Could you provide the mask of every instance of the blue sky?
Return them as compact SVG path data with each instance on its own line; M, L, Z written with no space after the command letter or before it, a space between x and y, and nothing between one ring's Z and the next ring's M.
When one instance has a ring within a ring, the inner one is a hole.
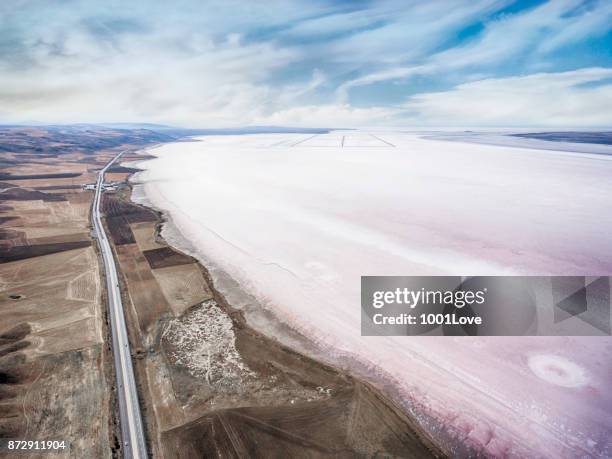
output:
M138 121L193 126L231 126L257 124L347 126L403 125L408 126L611 126L612 113L612 1L507 1L503 0L437 1L323 1L319 0L221 1L54 1L6 0L0 4L0 122L85 122Z

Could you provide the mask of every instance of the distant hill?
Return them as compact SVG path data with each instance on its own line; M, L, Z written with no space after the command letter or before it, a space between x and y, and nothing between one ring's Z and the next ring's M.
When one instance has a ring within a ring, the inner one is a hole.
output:
M175 141L179 138L166 133L145 129L114 129L93 125L58 125L56 126L0 126L0 152L6 152L58 155L74 152L90 153L104 149L119 147L126 144L137 145Z
M593 132L581 131L571 131L561 132L547 132L525 133L511 134L512 136L557 142L584 143L612 145L612 131Z
M330 132L332 129L326 128L287 127L279 126L253 126L226 128L184 128L160 124L150 123L98 123L94 124L86 123L80 123L61 125L46 125L37 123L30 125L22 124L0 125L0 129L13 128L26 128L39 129L58 132L99 132L104 130L117 131L128 131L132 132L141 131L149 131L177 138L189 136L206 135L234 135L253 134L276 133L291 133L322 134Z

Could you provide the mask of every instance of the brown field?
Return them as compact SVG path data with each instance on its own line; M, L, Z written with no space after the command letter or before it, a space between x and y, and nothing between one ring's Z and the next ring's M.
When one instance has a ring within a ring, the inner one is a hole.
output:
M125 217L120 216L118 217L113 217L107 218L107 226L113 243L117 246L129 244L135 244L136 240L132 232L130 227L129 222Z
M107 173L111 174L114 173L121 173L132 174L141 170L141 169L131 167L127 167L118 165L114 165L108 169Z
M45 191L52 190L54 191L59 190L63 191L65 190L69 190L80 189L82 185L49 185L45 186L41 186L35 187L36 190L40 190Z
M163 247L158 249L148 250L143 253L152 269L156 269L173 266L195 263L195 260L191 257L185 255L176 251L169 247Z
M156 217L151 211L131 204L119 199L111 193L103 194L102 209L106 217L107 227L114 244L116 245L135 244L136 240L131 228L130 224L144 222L150 222L155 221Z
M76 242L68 242L45 244L30 245L12 246L2 253L2 261L7 262L46 255L64 251L77 249L90 246L92 241L78 241Z
M72 442L71 450L74 457L100 457L109 454L112 437L109 410L101 410L97 407L110 406L110 392L106 376L108 371L107 350L104 341L104 320L101 308L100 274L98 270L97 256L91 246L0 264L0 306L2 313L2 335L12 335L11 330L28 330L20 339L3 346L5 353L0 359L0 367L8 384L0 384L3 391L0 414L0 436L16 438L64 438Z
M13 187L5 190L0 196L0 201L32 201L36 200L49 201L65 201L64 196L45 193L38 191L27 190L22 188Z
M106 176L106 180L109 182L120 182L124 181L128 178L130 174L126 173L107 173Z
M130 225L134 236L138 245L139 249L144 252L144 251L156 249L163 247L163 245L157 242L155 232L156 222L144 222L140 223L135 223Z
M72 178L78 177L82 175L81 173L66 173L44 174L31 174L27 175L13 174L0 174L0 180L11 180L9 181L18 180L46 179Z
M95 182L96 169L127 145L107 140L109 133L63 134L52 130L20 128L10 129L0 128L0 374L0 437L32 440L65 439L70 445L70 450L60 455L36 454L27 457L57 457L94 458L114 456L119 446L112 389L114 384L103 301L104 292L98 258L90 233L89 214L93 193L82 189L83 184ZM114 147L105 150L97 147L97 142ZM0 452L0 457L11 457L5 452Z
M359 384L324 401L315 401L279 407L269 406L247 407L214 411L175 429L163 433L164 451L167 456L185 458L197 457L203 451L207 452L206 457L258 458L281 457L280 452L287 457L312 458L328 457L341 458L368 457L408 457L421 458L431 456L433 452L422 446L422 442L415 432L406 428L410 421L403 417L368 387ZM386 445L384 450L379 449L379 445Z
M213 294L209 289L199 265L195 263L159 268L152 271L175 316L179 316L189 308L199 302L213 298Z
M142 332L147 332L154 325L160 316L170 311L168 303L163 293L151 271L149 265L136 244L128 244L126 245L116 246L116 252L122 273L126 282L130 299L133 306L133 311L135 318L132 324L137 324Z

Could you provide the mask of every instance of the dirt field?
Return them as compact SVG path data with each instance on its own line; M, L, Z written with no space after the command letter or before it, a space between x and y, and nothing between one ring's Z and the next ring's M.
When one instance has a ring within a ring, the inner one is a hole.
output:
M0 437L36 439L62 438L71 443L70 452L65 454L74 457L98 457L110 455L113 435L110 414L111 392L107 381L108 365L108 349L105 343L105 331L97 256L89 240L73 242L61 242L61 234L57 234L55 243L36 243L25 236L24 243L33 245L17 245L2 251L2 263L0 267L0 308L2 315L0 333L4 338L0 353L0 371L4 376L0 389ZM13 203L18 213L18 203Z
M236 457L400 457L419 458L439 456L440 452L427 439L422 437L417 425L374 388L330 367L321 364L280 345L274 340L255 332L215 289L207 271L193 259L167 246L157 234L158 214L130 202L127 190L108 197L109 226L123 216L135 242L115 244L115 248L127 293L126 304L130 305L130 337L135 346L137 376L143 392L147 394L144 412L149 434L151 452L154 457Z
M113 378L103 301L104 292L98 258L90 235L89 214L93 192L81 190L84 184L94 182L97 169L117 153L118 149L99 150L95 142L113 146L108 133L77 135L33 129L0 129L0 286L0 438L36 440L64 440L71 446L61 455L28 455L19 457L56 457L95 458L116 456L119 447L114 416ZM121 170L113 175L127 177L127 172ZM115 142L114 147L122 149L129 146ZM0 452L0 457L11 457L7 452Z

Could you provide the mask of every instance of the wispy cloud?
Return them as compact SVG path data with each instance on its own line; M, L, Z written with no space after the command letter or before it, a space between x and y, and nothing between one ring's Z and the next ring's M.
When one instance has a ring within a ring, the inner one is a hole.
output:
M359 126L371 126L397 123L397 116L401 110L389 107L373 107L361 108L352 106L348 104L322 104L320 105L302 105L277 111L269 115L259 117L255 119L256 124L273 125L308 126L314 127L321 126L332 126L337 128Z
M410 98L404 107L413 114L413 119L426 124L450 126L532 126L553 127L558 126L593 127L612 126L612 69L591 68L559 73L540 73L527 76L487 79L459 85L451 90L431 93L418 94Z
M398 0L347 2L292 0L277 0L263 3L233 0L198 2L193 0L112 2L76 0L48 2L17 0L0 4L0 121L151 121L197 126L237 125L254 123L355 125L392 122L429 123L447 120L460 108L444 103L444 97L459 97L498 81L512 82L547 71L547 82L568 81L568 70L580 72L580 67L612 66L609 32L612 24L612 3L604 1L556 0L533 6L507 0L475 0L470 2ZM571 91L573 99L583 98L591 110L605 110L589 101L594 90L562 85L559 91ZM534 114L527 117L515 109L513 122L543 124ZM485 91L490 107L503 100L505 92ZM524 86L515 86L515 95L522 91L535 101L536 92ZM549 119L571 122L571 109L565 115ZM602 120L605 114L598 113L587 119Z
M338 89L338 95L341 100L347 100L349 89L356 87L386 81L394 81L420 75L434 75L445 72L457 72L469 67L476 68L478 72L488 71L494 74L498 66L519 56L526 60L525 67L529 64L540 67L546 64L546 54L554 51L565 45L579 42L590 36L603 35L612 29L612 2L590 2L586 4L578 0L561 0L543 4L516 14L505 15L492 19L483 26L483 30L478 36L464 44L459 44L432 54L424 58L419 65L389 67L344 82ZM528 68L519 69L523 74ZM536 62L529 62L530 58Z

